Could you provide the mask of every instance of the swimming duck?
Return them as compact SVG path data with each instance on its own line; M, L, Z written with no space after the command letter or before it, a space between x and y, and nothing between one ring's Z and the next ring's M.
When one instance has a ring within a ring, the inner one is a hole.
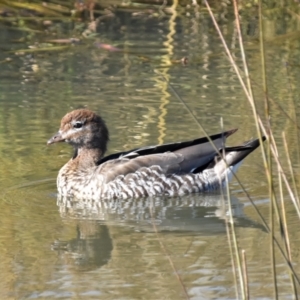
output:
M232 176L244 158L259 146L259 139L250 140L237 147L225 147L225 141L227 137L234 133L237 129L226 131L210 136L213 145L206 136L204 137L189 141L144 147L104 156L109 138L109 133L105 123L99 115L87 109L77 109L67 114L62 118L59 131L47 141L48 145L59 142L66 142L73 146L75 155L60 169L57 179L57 187L60 195L80 199L98 200L103 199L124 199L154 196L179 196L192 193L211 191L222 188L226 182L226 177L230 180Z

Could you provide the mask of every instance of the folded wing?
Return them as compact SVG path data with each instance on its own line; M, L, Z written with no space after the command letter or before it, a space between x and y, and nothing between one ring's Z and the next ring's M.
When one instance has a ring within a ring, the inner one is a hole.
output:
M156 165L161 167L165 175L189 173L196 169L199 170L205 168L214 158L219 150L225 148L225 141L228 136L234 133L237 129L224 132L210 136L210 140L206 137L184 142L160 145L147 147L136 149L130 151L117 153L103 158L99 163L100 165L97 172L105 175L106 183L114 180L117 176L131 174L143 167L148 167Z

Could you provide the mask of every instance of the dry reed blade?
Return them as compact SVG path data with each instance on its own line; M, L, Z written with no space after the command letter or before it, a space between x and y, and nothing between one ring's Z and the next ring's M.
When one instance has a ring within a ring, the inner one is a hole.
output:
M300 202L296 198L289 183L286 175L282 166L282 164L279 158L279 156L276 148L276 144L273 136L272 135L270 136L271 140L271 150L273 157L275 160L277 165L278 165L280 172L281 175L283 179L287 189L290 197L293 203L299 218L300 218L300 208L297 203ZM265 128L261 128L264 130L265 130ZM258 120L261 122L261 119Z
M296 137L297 145L297 158L298 166L300 163L300 140L298 132L299 128L297 125L297 112L295 98L292 93L293 89L292 88L291 79L290 81L289 67L287 63L285 64L286 70L287 78L291 96L293 101L292 101L294 108L294 115L293 122L292 122L295 126Z
M231 263L232 268L234 283L235 291L236 295L236 299L238 299L238 284L236 270L236 263L234 257L233 250L233 246L231 242L231 238L230 229L228 224L227 219L225 219L226 231L230 253L230 256L232 264ZM224 208L225 206L225 201L223 191L221 191L222 193L221 197L223 202Z
M246 251L244 250L242 250L242 255L243 269L243 273L245 285L245 295L247 300L251 299L250 298L249 290L249 286L248 273L247 268Z
M299 198L295 176L291 160L289 153L288 144L286 140L285 134L283 131L282 134L283 142L287 159L288 164L290 171L292 181L293 185L294 192L297 202L299 208L300 210L300 205Z
M19 9L28 9L45 15L54 16L60 16L60 14L55 11L51 10L53 9L48 8L40 2L38 3L24 2L8 0L1 0L3 3L10 7L16 8Z
M8 52L13 52L21 54L22 53L33 53L37 52L60 51L65 50L71 47L69 46L71 45L65 45L63 46L58 46L44 47L38 48L24 49L20 49L16 51L10 51Z
M239 249L236 236L233 216L232 209L232 205L230 191L229 183L227 173L226 176L226 190L228 202L229 218L230 228L229 228L227 220L225 220L226 222L226 229L230 251L231 258L234 277L234 281L237 300L239 295L238 290L238 282L237 280L236 267L238 271L240 285L241 289L241 294L243 295L245 294L244 285L241 266L241 262L239 254ZM223 132L224 128L223 119L221 117L221 129ZM222 198L225 205L223 190L221 190L222 192ZM225 149L223 149L222 157L225 157ZM221 177L220 179L220 186L221 184ZM232 234L232 239L231 237Z
M236 175L237 174L233 173L234 178L236 179L242 190L248 199L251 203L260 219L262 221L263 225L268 233L270 233L270 229L267 223L254 202L239 179ZM197 119L191 110L182 98L177 92L171 84L161 73L157 73L160 74L168 83L168 84L172 91L178 99L185 107L191 115L192 117L201 129L203 128L203 130L207 137L209 138L209 137L201 124ZM297 275L293 267L289 262L288 258L285 254L280 244L275 236L273 234L273 238L281 254L291 270L295 277L299 285L300 285L300 280ZM265 135L265 129L260 118L258 115L258 120L261 127L262 125L263 132ZM220 154L219 150L215 148L215 149L219 155Z
M225 50L234 69L235 70L242 87L247 97L247 98L250 102L252 107L254 105L243 80L236 64L234 61L225 41L223 36L217 23L214 17L209 5L206 0L205 1L205 2L211 17L216 28L219 34L221 40L224 46ZM264 135L268 136L268 132L265 127L259 115L254 113L255 117L255 122L256 120L259 126L258 127L262 130ZM295 202L295 197L293 193L289 187L289 185L285 176L284 175L284 180L290 194L292 201ZM262 152L265 164L266 164L267 159L266 161L265 153L263 150ZM278 156L276 160L276 158L274 159L278 162L279 161ZM271 154L275 155L273 149ZM261 136L261 132L259 130L259 136ZM300 213L298 210L297 212L300 217ZM248 195L247 193L247 197L251 197ZM268 170L266 167L266 171ZM255 108L254 111L255 113ZM282 171L282 166L281 169Z
M255 116L256 114L256 108L254 100L253 102L253 97L251 97L251 88L250 91L248 90L239 70L239 69L233 58L231 53L230 52L226 42L222 33L219 27L213 14L209 4L208 4L207 0L204 0L205 3L212 20L216 29L218 33L225 50L226 53L232 66L236 73L242 87L246 95L249 102L254 113ZM260 140L263 149L262 136L260 130L259 122L258 121L256 117L255 120L258 136ZM264 160L264 164L266 164L266 159L264 151L262 151L262 153Z
M286 213L284 197L283 195L282 178L281 178L279 170L278 169L278 174L279 190L281 206L281 210L283 222L283 227L282 229L284 232L285 239L284 239L286 251L290 261L292 261L290 243L287 225ZM290 281L291 279L291 284L293 291L295 299L298 299L297 291L295 283L295 279L292 273L290 272L289 271Z
M226 188L227 196L229 203L228 208L229 212L230 224L231 231L235 253L237 267L239 278L241 294L243 299L246 299L245 289L245 285L243 273L241 260L240 253L238 245L237 240L234 223L232 209L232 205L231 201L229 183L227 173L226 174ZM231 239L229 239L229 242L231 242Z
M230 61L232 66L236 73L242 87L252 108L258 134L261 139L261 134L260 130L263 130L264 135L268 136L270 131L266 129L260 117L257 113L254 100L251 96L251 92L247 88L243 80L239 70L230 52L223 36L210 7L207 1L203 0L206 6L216 29L218 33L224 47L226 53ZM289 259L285 254L274 234L271 234L272 237L285 261L293 274L299 285L300 281ZM288 190L291 198L296 208L297 212L299 216L299 209L297 209L296 204L295 197L290 187L286 177L284 173L282 173L283 179ZM265 152L264 147L260 147L262 148L262 154L266 173L267 177L271 177L271 174L268 165ZM276 153L273 145L270 146L272 154L275 158L276 163L279 164L281 172L283 172L280 162L278 157L276 157ZM256 206L254 206L256 211L259 215L264 225L267 229L270 233L270 229L266 222L260 213ZM246 192L247 198L251 199L247 193ZM271 137L271 141L273 137L271 134L270 139ZM275 141L269 142L270 144ZM253 201L250 202L254 205ZM268 182L271 182L270 178Z
M266 154L268 158L266 165L268 170L267 175L269 194L270 201L269 205L270 223L271 232L270 239L270 247L272 275L273 282L274 294L275 298L278 299L278 292L276 272L276 266L274 246L274 242L273 237L275 233L274 224L274 206L276 207L278 219L279 219L279 214L277 204L275 200L273 184L272 169L272 165L270 143L269 139L266 148ZM260 53L261 57L261 68L263 83L264 100L265 112L265 118L268 125L268 132L270 136L272 133L270 121L270 112L267 81L266 69L265 56L264 35L263 28L262 11L262 7L261 0L258 1L259 27Z
M290 260L292 263L291 249L289 236L287 226L286 211L285 206L285 202L283 198L282 185L282 183L281 186L281 202L283 221L283 226L285 234L284 233L285 238L284 240L286 248L287 253ZM291 161L289 154L288 144L286 140L285 134L283 131L282 136L286 155L290 171L294 189L298 202L298 206L300 206L296 183L295 178L295 176ZM295 280L293 274L290 274L292 286L295 298L296 299L298 299L297 290L295 284ZM280 182L281 183L281 179Z

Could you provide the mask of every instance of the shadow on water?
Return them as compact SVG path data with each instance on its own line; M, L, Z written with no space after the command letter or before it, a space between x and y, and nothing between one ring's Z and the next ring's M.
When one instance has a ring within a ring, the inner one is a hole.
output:
M104 265L110 260L113 247L112 240L109 234L108 226L102 225L96 222L84 220L85 221L79 221L76 227L77 234L75 238L65 241L56 240L52 245L52 250L56 251L66 264L73 266L76 271L88 271L99 268Z

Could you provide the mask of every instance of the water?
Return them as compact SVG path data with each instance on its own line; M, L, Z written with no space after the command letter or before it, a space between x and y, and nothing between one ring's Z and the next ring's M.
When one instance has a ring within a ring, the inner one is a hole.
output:
M10 56L11 62L0 63L0 138L1 160L0 180L1 184L0 219L0 291L1 299L185 299L184 292L167 257L170 257L191 299L232 299L236 298L225 222L228 218L228 212L220 194L191 196L171 199L159 198L127 201L101 202L93 209L81 203L68 203L57 199L55 179L60 168L71 157L72 151L65 143L48 147L45 142L57 131L62 115L75 108L87 107L101 114L110 129L109 153L125 150L141 146L196 138L203 134L188 112L168 87L163 77L167 78L190 107L208 133L212 134L220 131L221 117L226 129L239 127L239 131L228 140L229 144L234 145L257 135L250 107L224 53L217 35L208 16L202 13L198 19L192 10L190 17L182 14L173 19L169 16L149 18L134 18L130 14L120 15L98 29L97 41L119 47L122 52L109 52L96 47L93 40L85 40L65 51L28 54L18 56L11 52L0 51L0 62ZM239 245L247 253L249 284L251 298L273 299L273 291L269 258L269 237L249 201L237 183L231 183L233 208ZM294 113L293 98L298 96L299 67L293 67L299 56L299 42L290 39L288 33L294 30L293 23L281 24L282 30L277 32L278 20L266 22L268 76L271 97L290 115ZM268 220L268 191L260 151L255 151L244 163L237 175ZM285 129L295 170L298 176L296 136L294 126L274 103L272 107L272 122L276 138L282 151L281 132ZM255 39L257 32L245 31L245 43L256 95L262 100L259 47ZM0 26L0 43L3 51L25 49L30 45L30 41L14 42L29 34ZM297 262L299 239L298 220L291 203L286 202L290 235L293 242L293 259ZM278 285L281 299L289 299L291 291L288 272L277 252ZM233 20L223 20L222 29L231 48L238 43L234 36ZM245 28L257 23L247 16L242 23ZM71 26L60 35L67 37L72 35ZM179 60L184 57L190 58L186 67ZM37 34L36 39L44 42L48 38ZM257 106L263 114L263 101ZM240 57L236 51L236 60L240 64ZM287 61L291 64L287 69L285 65Z

